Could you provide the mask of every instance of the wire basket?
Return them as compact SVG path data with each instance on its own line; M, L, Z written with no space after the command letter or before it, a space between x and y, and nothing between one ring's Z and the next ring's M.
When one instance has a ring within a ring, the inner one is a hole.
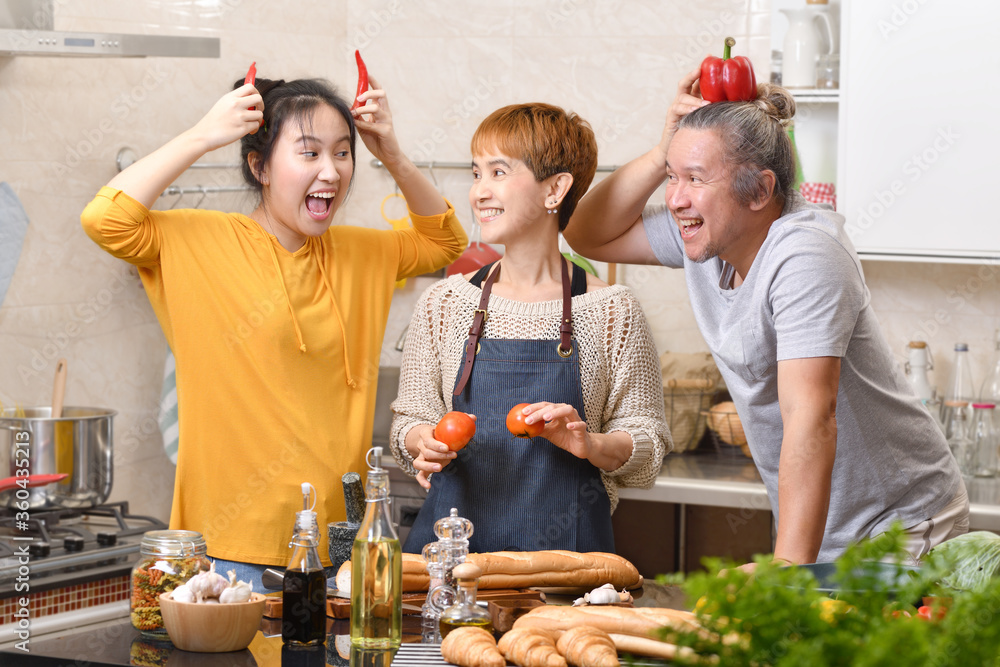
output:
M752 458L748 445L748 441L739 416L733 403L727 401L711 407L711 409L702 413L707 422L707 426L716 449L720 451L731 450L732 447L738 447L745 456Z
M674 446L673 452L680 453L694 448L705 433L707 412L710 406L716 383L708 379L686 379L671 378L663 382L663 389L666 415Z

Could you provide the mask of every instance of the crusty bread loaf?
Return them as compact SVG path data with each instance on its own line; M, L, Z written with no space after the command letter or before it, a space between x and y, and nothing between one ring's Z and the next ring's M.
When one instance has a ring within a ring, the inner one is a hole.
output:
M469 555L469 559L482 569L483 575L480 581L480 588L562 587L593 588L609 583L620 589L625 588L634 589L642 585L643 579L633 564L617 554L598 552L582 553L560 550L530 552L493 552ZM482 584L485 579L489 585Z
M660 638L658 631L666 626L679 630L696 630L700 627L691 612L662 608L635 608L611 606L589 606L575 607L548 605L531 610L516 621L513 627L538 627L550 630L568 630L576 626L585 625L598 628L608 633L656 639Z
M642 585L643 579L634 565L624 558L615 554L598 552L584 553L557 550L528 552L494 552L469 554L467 560L476 564L483 572L479 582L479 589L547 587L593 588L609 583L620 589L635 589ZM403 553L402 580L403 592L426 591L429 585L429 577L424 559L420 555ZM348 560L340 568L336 576L336 584L340 591L349 592L351 585L351 564Z

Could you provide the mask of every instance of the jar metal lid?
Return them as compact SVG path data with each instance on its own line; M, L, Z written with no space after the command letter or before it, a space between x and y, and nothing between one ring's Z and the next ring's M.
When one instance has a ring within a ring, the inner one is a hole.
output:
M204 537L200 532L188 530L157 530L144 532L140 547L143 553L166 556L186 556L204 554L208 550Z

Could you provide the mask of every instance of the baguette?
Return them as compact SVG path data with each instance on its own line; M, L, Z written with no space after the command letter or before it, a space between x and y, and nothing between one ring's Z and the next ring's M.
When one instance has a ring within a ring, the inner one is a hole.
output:
M495 589L541 587L554 587L593 588L610 583L618 589L635 589L642 585L643 579L634 565L624 558L615 554L598 552L584 553L556 550L529 552L493 552L468 554L467 561L477 564L483 572L478 585L479 589ZM427 591L430 581L423 556L404 552L402 562L402 592ZM351 561L346 561L339 569L335 579L337 588L344 593L349 593L351 586Z
M468 558L482 569L483 575L480 581L480 588L564 587L583 588L593 588L609 583L618 589L626 588L635 589L642 585L643 579L633 564L617 554L598 552L582 553L560 550L529 552L492 552L477 554L470 554Z
M612 633L610 637L618 652L660 658L671 661L675 660L679 657L688 662L697 655L691 647L680 647L666 642L629 635L616 634Z
M427 591L430 580L424 558L418 554L402 553L402 592L412 592ZM340 566L335 578L337 589L346 594L350 594L352 575L351 561L347 560Z
M582 625L599 628L609 634L625 635L659 640L659 630L668 627L681 631L698 631L701 626L696 622L694 613L664 608L637 608L596 606L586 607L576 607L547 605L532 610L515 621L514 628L525 627L540 627L551 631L566 630Z

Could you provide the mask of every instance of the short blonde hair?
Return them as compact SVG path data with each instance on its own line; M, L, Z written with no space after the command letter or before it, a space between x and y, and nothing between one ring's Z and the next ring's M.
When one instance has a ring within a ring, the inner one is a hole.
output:
M569 172L573 177L573 183L560 205L559 214L559 230L565 229L578 202L592 182L597 166L597 140L589 124L576 114L542 102L504 106L490 114L478 127L471 140L471 149L474 155L494 150L524 162L539 183L554 174Z

